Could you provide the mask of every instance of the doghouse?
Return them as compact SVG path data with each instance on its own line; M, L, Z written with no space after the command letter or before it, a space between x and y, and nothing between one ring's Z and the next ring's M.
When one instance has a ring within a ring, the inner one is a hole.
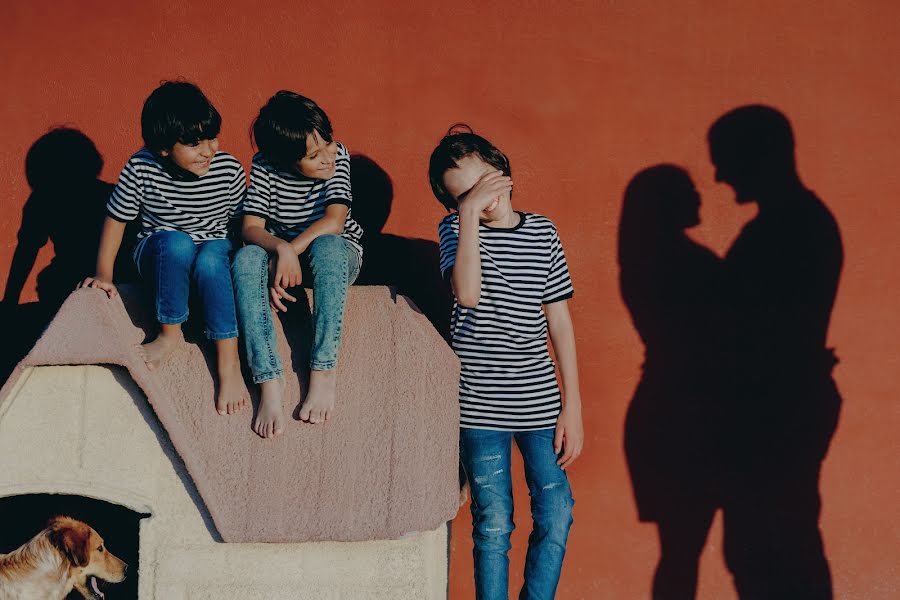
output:
M284 435L264 441L251 432L252 409L227 417L217 415L212 404L213 383L201 345L185 342L158 372L148 372L133 348L145 337L146 323L136 291L123 290L122 299L109 300L97 289L74 292L0 393L0 501L30 494L63 494L100 500L134 511L138 518L139 562L129 568L141 599L416 599L446 598L447 575L447 521L455 515L458 505L456 357L410 301L385 287L353 287L348 300L338 375L338 413L325 425L309 425L288 417ZM304 385L305 331L297 326L294 344L278 325L281 352L302 376L288 376L286 413L293 411ZM110 586L106 598L117 599L115 586ZM102 524L91 523L108 539Z

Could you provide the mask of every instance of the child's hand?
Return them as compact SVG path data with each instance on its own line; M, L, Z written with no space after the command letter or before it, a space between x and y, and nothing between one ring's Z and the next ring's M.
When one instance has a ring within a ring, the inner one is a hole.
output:
M298 255L293 247L286 242L278 246L275 258L272 281L272 286L285 289L302 284L302 273Z
M117 290L113 283L101 277L96 276L86 278L76 286L76 289L87 287L99 289L105 291L110 299L116 297L118 294Z
M557 464L564 470L573 463L582 452L584 437L580 405L576 406L567 404L562 410L558 419L555 431L554 444L554 450L557 455L564 449L564 453L559 457Z
M269 291L270 293L270 303L278 312L287 312L287 307L281 300L287 300L291 302L296 302L296 298L280 287L276 286L272 286Z
M512 180L500 171L496 170L485 173L480 177L473 187L469 190L459 202L458 210L462 212L467 211L473 211L479 214L493 205L502 195L511 191L512 187Z
M294 248L286 242L278 246L273 267L272 281L270 287L270 301L277 311L286 312L287 308L283 301L296 302L296 298L287 292L286 289L302 284L302 273L298 256Z

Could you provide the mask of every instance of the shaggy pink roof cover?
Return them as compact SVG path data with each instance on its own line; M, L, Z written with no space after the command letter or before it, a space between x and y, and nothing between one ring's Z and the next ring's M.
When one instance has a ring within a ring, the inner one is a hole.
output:
M24 367L44 365L113 364L125 367L146 395L195 484L224 542L295 542L319 540L347 541L397 538L408 532L432 530L455 515L458 507L458 363L454 354L425 318L404 296L397 296L387 287L352 287L348 299L338 371L337 414L325 424L311 425L294 419L308 373L309 331L308 303L293 305L284 326L276 319L280 353L287 372L287 429L280 437L264 441L250 429L255 409L220 417L214 409L214 353L208 343L184 343L154 373L148 370L134 348L153 332L137 289L121 286L122 297L109 300L101 290L77 290L67 300L36 345L16 369L0 393L0 399L10 392Z

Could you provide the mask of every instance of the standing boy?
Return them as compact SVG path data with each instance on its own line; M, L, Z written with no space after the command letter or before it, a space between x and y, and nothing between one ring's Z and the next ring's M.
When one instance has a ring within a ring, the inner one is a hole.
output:
M461 361L459 392L461 409L460 458L471 488L476 592L478 600L507 599L510 534L514 528L510 458L513 439L522 454L532 505L533 526L526 557L525 582L519 598L548 599L555 597L572 516L573 501L565 470L578 457L584 444L574 333L566 301L574 294L563 250L555 226L544 216L512 210L510 169L507 156L485 139L469 131L458 133L451 131L431 154L429 179L436 198L451 212L439 225L442 274L450 280L455 298L451 327L452 344ZM547 349L548 331L559 363L565 397L561 397L554 366Z

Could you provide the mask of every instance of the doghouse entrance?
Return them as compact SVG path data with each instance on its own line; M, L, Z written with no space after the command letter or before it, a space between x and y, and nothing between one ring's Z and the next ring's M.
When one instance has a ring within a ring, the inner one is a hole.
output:
M45 528L49 519L58 515L65 515L84 522L94 528L104 540L108 550L128 564L127 578L123 581L106 587L106 600L135 599L138 595L139 521L151 515L133 511L123 506L99 500L73 495L43 494L30 494L0 498L0 553L7 553L19 547ZM74 591L67 596L67 600L82 600L81 594Z

